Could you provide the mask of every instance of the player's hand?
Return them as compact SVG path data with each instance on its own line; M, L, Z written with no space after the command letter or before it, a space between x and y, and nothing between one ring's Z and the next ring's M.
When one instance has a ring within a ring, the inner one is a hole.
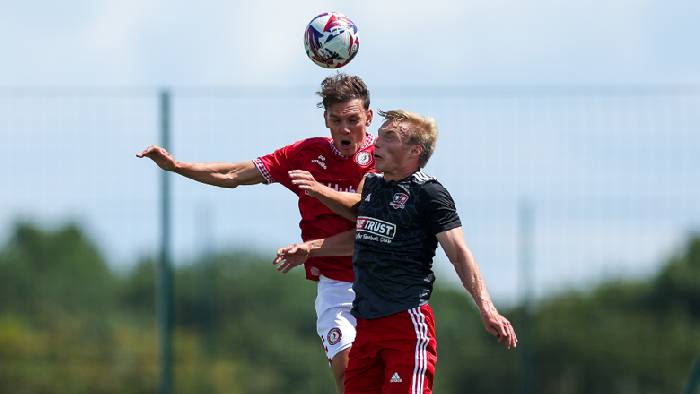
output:
M499 314L495 311L482 311L480 315L485 328L490 334L496 336L499 342L503 343L506 348L509 349L517 347L517 337L514 328L507 318Z
M300 244L294 244L278 249L276 258L274 259L273 264L278 272L286 273L296 266L304 264L310 254L310 247L305 242Z
M147 157L152 160L162 169L167 171L171 171L175 170L177 162L167 150L159 146L151 145L141 152L135 155L140 158Z
M314 197L319 197L321 190L324 186L317 182L311 173L307 171L301 170L293 170L288 172L291 180L293 184L298 186L300 189L304 190L307 195Z

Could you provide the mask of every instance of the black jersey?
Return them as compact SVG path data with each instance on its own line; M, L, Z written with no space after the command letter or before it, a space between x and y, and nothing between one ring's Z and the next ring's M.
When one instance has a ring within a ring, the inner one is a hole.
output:
M367 174L358 211L353 267L355 274L354 289L356 293L352 313L358 317L369 319L386 316L425 304L430 297L435 277L431 267L437 246L436 234L461 226L454 202L446 189L435 179L418 170L407 178L397 181L386 181L381 174Z

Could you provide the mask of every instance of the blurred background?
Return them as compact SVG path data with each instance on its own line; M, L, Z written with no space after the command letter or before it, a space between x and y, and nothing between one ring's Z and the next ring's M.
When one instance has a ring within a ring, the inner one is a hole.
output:
M168 177L170 220L163 229L162 173L149 161L134 156L149 144L162 144L162 131L167 128L169 150L182 161L240 161L252 159L305 137L327 135L314 91L331 71L317 67L304 55L303 32L311 18L324 11L341 11L358 24L361 42L358 56L341 71L361 76L369 85L374 109L405 108L435 117L441 130L437 151L426 169L453 193L467 237L498 307L514 322L520 338L518 350L506 351L484 332L475 309L442 251L436 256L437 287L431 303L436 311L440 355L434 393L696 393L700 372L700 158L700 52L698 48L700 3L689 1L494 1L372 2L308 1L301 5L286 2L158 1L7 2L0 13L0 41L4 50L0 78L0 393L332 393L335 386L314 328L314 284L304 280L301 270L282 277L270 267L276 248L300 239L295 195L278 185L219 189L175 176ZM157 277L164 272L172 287L172 302L156 311Z

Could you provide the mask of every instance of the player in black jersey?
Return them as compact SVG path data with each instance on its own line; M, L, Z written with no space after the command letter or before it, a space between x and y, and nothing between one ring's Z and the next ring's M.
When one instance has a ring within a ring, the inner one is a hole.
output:
M351 312L357 317L357 336L350 354L350 361L345 374L345 394L360 393L431 393L437 355L433 313L428 303L435 278L432 269L432 262L438 242L442 246L466 289L475 301L486 330L510 348L517 345L516 334L510 322L499 314L492 302L478 267L464 240L460 221L450 194L439 182L422 171L435 148L437 129L434 120L403 110L379 112L386 119L375 142L375 168L383 174L366 174L358 194L340 192L321 185L308 173L295 171L289 173L295 183L339 213L356 219L356 230L342 233L326 239L314 240L280 249L274 263L280 271L285 272L302 263L310 256L353 255L355 301Z

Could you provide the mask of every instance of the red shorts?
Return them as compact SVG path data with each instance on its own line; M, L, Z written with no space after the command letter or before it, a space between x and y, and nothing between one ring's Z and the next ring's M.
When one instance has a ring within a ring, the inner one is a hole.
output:
M349 353L349 363L344 376L344 394L377 394L381 393L424 394L431 394L437 354L434 317L431 308L427 304L419 308L415 308L382 318L372 319L357 319L357 335Z

